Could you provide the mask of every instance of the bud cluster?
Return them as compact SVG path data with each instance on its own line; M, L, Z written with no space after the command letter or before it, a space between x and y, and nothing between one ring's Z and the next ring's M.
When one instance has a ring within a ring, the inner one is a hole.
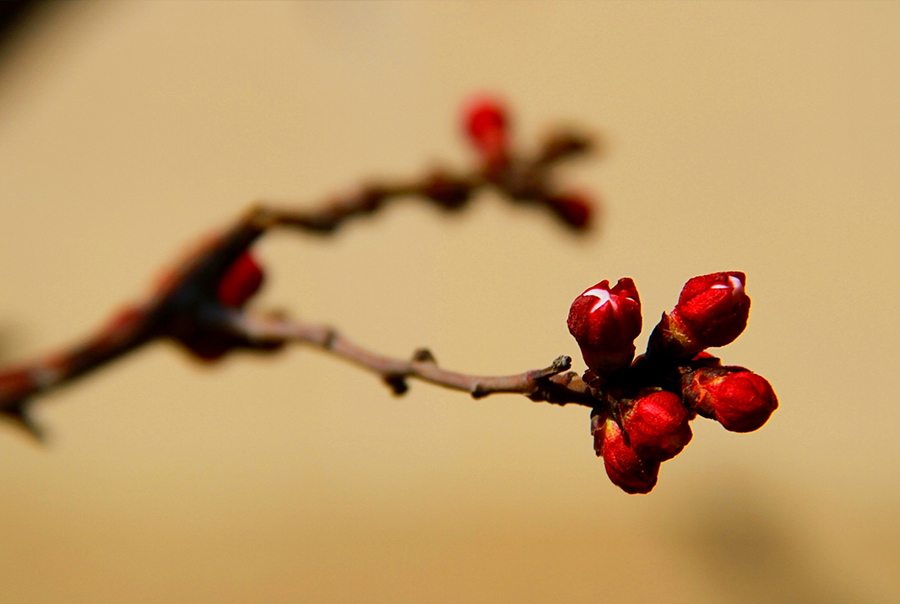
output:
M482 165L481 173L486 180L501 187L516 201L542 204L549 208L564 224L576 229L586 229L591 222L593 201L587 192L575 190L558 192L552 187L546 171L551 164L567 156L581 153L589 147L589 141L571 133L555 133L544 142L542 151L535 158L524 158L514 153L511 134L512 128L510 114L504 102L497 97L483 95L471 99L466 105L463 112L463 129L467 139L477 153Z
M750 432L762 427L779 404L771 385L762 377L742 367L721 366L720 360L704 351L708 348L724 346L735 340L746 326L751 302L745 291L746 276L739 272L723 272L691 278L684 287L673 311L664 314L650 336L647 352L635 358L634 340L641 331L642 321L639 295L631 278L620 279L612 289L606 279L583 292L571 305L567 327L578 343L588 368L584 378L597 402L591 414L595 453L603 457L609 480L628 493L648 493L656 485L660 463L677 456L693 437L689 422L698 415L718 421L730 432Z

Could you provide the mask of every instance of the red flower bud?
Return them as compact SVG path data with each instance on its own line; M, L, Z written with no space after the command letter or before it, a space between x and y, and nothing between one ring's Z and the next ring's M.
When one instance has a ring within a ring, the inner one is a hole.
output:
M217 298L223 305L238 308L242 307L261 287L264 279L264 274L260 266L248 252L244 252L227 270L220 280L217 291Z
M705 347L719 347L729 344L739 336L746 326L751 301L745 292L746 276L740 272L726 272L691 278L683 289L673 313L685 323L701 340Z
M606 470L611 481L627 493L632 494L644 494L650 492L657 482L660 461L643 459L626 443L621 430L614 420L608 418L602 425L603 440L602 453Z
M508 120L506 108L502 102L494 98L481 97L475 99L470 102L465 112L465 122L466 132L470 140L486 160L492 164L504 163L507 157L508 145Z
M745 275L740 272L723 272L691 278L684 287L675 308L670 315L664 313L660 322L651 334L649 350L677 357L693 357L707 347L718 347L726 345L735 340L745 328L749 314L750 300L744 291Z
M691 415L679 396L673 393L659 390L637 398L628 410L623 413L622 425L632 449L642 458L663 461L670 459L679 453L693 437L689 422Z
M596 375L606 375L626 366L631 362L635 351L634 340L640 332L642 323L639 296L631 278L623 278L610 290L608 281L604 280L583 293L572 303L567 323L570 332L577 340L586 364Z
M701 415L719 421L727 430L735 432L751 432L761 427L778 406L777 398L769 382L760 376L741 367L707 367L685 374L682 379L682 390L685 401Z

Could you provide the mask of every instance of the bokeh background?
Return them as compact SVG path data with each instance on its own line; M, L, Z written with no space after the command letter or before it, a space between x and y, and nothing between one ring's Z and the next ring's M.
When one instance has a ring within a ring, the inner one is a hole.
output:
M120 303L142 295L158 271L201 234L231 220L253 200L272 199L309 207L368 178L417 175L438 164L461 168L473 161L458 133L460 103L484 89L505 95L514 109L517 141L528 150L552 124L578 124L604 139L604 153L566 167L560 177L603 200L598 229L574 238L541 211L517 209L488 193L458 217L418 204L399 204L328 239L276 234L258 248L272 278L257 304L333 325L369 347L401 357L427 345L445 367L476 373L516 373L578 351L564 324L571 299L598 280L632 276L641 291L647 333L690 276L721 270L745 270L753 306L746 334L721 352L726 362L750 367L773 382L782 406L762 431L740 436L698 419L690 447L662 468L659 486L648 496L627 496L610 484L592 450L587 409L534 404L516 395L478 400L416 382L404 398L392 397L376 378L309 349L295 349L271 358L237 356L213 367L200 366L170 345L150 347L74 386L45 397L35 408L51 439L42 449L6 424L0 425L0 601L16 603L470 602L887 603L900 601L900 406L897 399L900 220L900 3L249 3L90 2L42 5L15 30L0 54L0 354L5 362L27 358L84 335Z

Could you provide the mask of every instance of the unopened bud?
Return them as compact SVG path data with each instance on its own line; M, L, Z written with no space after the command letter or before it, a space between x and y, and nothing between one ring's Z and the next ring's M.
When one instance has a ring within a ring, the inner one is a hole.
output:
M495 165L505 163L508 153L508 113L503 103L495 98L483 97L474 99L470 102L465 112L465 124L466 132L470 140L482 156L491 164Z
M749 314L750 300L745 291L745 274L740 272L721 272L692 278L684 286L675 309L669 314L664 314L650 337L649 350L654 353L661 353L675 357L693 357L707 347L718 347L726 345L735 340L745 328Z
M769 382L759 375L740 367L707 367L685 374L682 379L682 390L685 401L700 415L719 421L727 430L735 432L750 432L762 427L778 406L778 400Z
M670 459L679 453L691 441L692 433L689 423L691 415L678 395L667 391L657 390L637 398L622 416L622 427L627 435L630 446L641 458L663 461Z
M642 458L626 443L621 430L614 420L608 418L604 425L604 441L602 449L605 468L611 481L627 493L632 494L644 494L650 492L657 483L660 461Z
M639 296L631 278L622 278L611 290L607 279L585 291L572 303L567 323L570 332L577 340L586 364L597 375L607 375L630 364L635 352L634 339L640 334L642 322Z

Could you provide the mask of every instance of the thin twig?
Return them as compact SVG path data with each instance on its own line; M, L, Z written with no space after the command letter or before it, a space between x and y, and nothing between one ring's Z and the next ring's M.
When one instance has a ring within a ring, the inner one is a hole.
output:
M218 318L224 327L255 345L270 346L277 344L294 343L311 345L379 375L395 394L403 394L408 390L407 379L412 378L455 390L467 392L476 399L499 393L516 393L528 396L537 401L546 401L561 405L576 404L593 407L597 400L589 393L587 385L575 373L563 374L571 368L571 357L560 356L548 367L508 376L477 376L450 371L440 368L429 349L417 349L409 360L396 359L373 352L351 341L333 329L326 326L308 324L277 318L260 317L247 313L225 311Z

